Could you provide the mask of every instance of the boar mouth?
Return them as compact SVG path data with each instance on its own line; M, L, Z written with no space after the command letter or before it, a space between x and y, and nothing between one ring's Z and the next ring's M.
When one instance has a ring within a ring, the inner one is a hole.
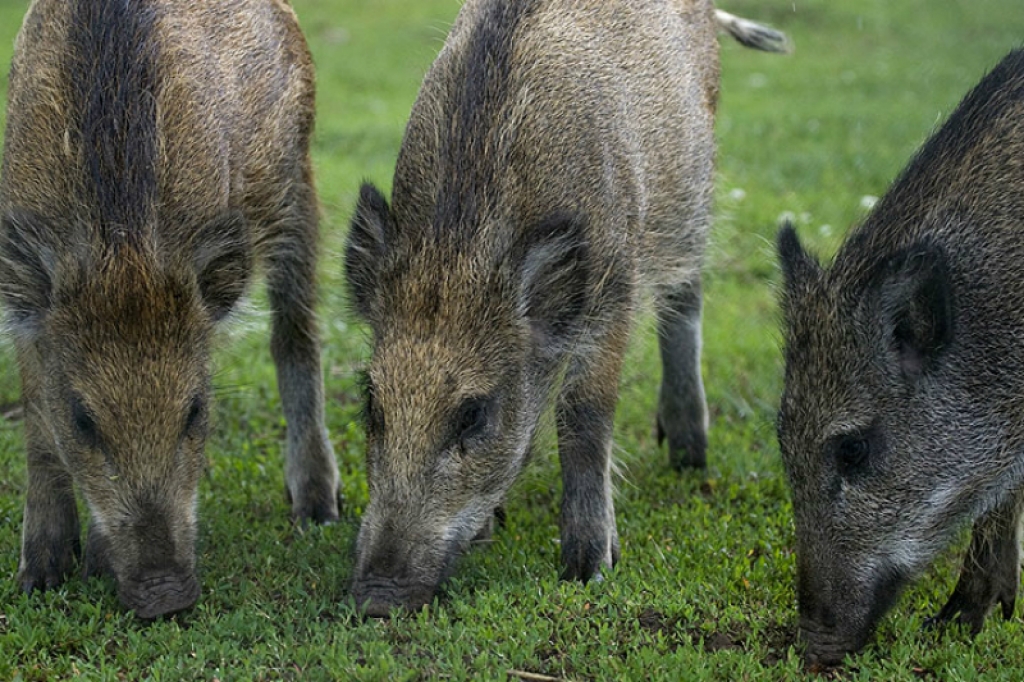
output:
M435 583L418 583L371 577L357 582L353 587L352 592L357 606L366 617L379 618L389 617L393 609L402 609L408 611L415 611L431 602L439 585Z
M199 582L193 573L185 575L163 573L144 577L140 579L122 582L119 592L119 598L126 608L133 610L138 618L145 620L152 620L191 608L196 602L200 593Z
M816 624L802 622L800 626L800 638L805 644L804 658L807 666L810 671L820 671L840 665L843 661L846 655L857 651L864 643L858 638L845 638L832 632L817 628Z

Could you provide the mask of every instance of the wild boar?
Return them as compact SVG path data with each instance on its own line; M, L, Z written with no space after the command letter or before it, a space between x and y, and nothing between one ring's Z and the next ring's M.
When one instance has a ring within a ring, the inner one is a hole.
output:
M308 151L314 112L314 77L309 53L291 8L284 0L147 0L37 0L30 7L18 38L11 70L6 133L0 180L0 292L21 365L28 481L19 581L25 592L55 587L72 571L81 546L74 487L84 496L91 517L83 572L110 571L117 579L121 602L145 619L191 607L199 595L195 556L198 490L211 396L210 337L247 288L256 261L265 263L273 326L271 344L287 426L287 486L295 518L323 522L337 518L337 468L324 425L318 333L314 314L318 211Z
M525 463L542 413L553 398L562 468L561 550L563 578L589 580L618 559L619 549L612 499L612 426L623 354L643 285L653 289L658 307L663 373L657 421L659 438L668 438L670 460L676 468L705 466L707 414L699 365L701 318L700 268L711 212L715 114L719 84L717 23L765 50L783 47L783 35L716 11L704 0L468 0L457 17L445 46L425 78L410 117L395 170L391 206L373 185L363 185L347 239L346 267L351 303L372 330L374 344L365 382L368 500L357 542L353 596L369 615L386 615L393 606L416 608L429 602L473 537L485 527Z
M778 437L791 489L796 522L800 629L810 664L828 666L861 647L906 583L916 578L967 521L976 524L957 587L935 620L963 622L976 633L994 605L1011 615L1019 583L1019 527L1024 487L1024 194L1024 50L1012 52L966 96L949 119L923 146L877 206L841 247L831 267L825 270L803 250L791 226L779 232L778 249L785 282L782 303L785 320L785 386L778 417Z

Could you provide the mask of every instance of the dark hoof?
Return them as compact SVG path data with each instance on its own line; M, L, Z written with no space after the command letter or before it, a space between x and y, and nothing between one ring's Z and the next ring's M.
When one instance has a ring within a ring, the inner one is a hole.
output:
M599 581L603 580L601 573L602 569L611 568L606 560L605 548L603 543L591 543L563 542L563 567L559 578L564 581L577 581L585 583L592 580ZM613 566L617 561L619 553L618 543L616 539L611 546L611 561Z
M704 433L693 434L685 438L674 438L669 436L664 429L659 416L656 425L656 434L659 447L668 439L669 461L672 468L677 471L682 472L688 469L706 469L706 461L707 439Z
M998 606L1003 618L1008 620L1012 618L1015 606L1016 594L1012 593L1004 595L994 596L991 601L982 602L974 601L955 591L939 613L925 620L922 627L927 630L934 630L949 624L961 625L967 628L972 637L977 635L981 632L986 618L994 606Z
M24 552L26 559L18 572L18 582L24 593L30 594L34 591L44 591L53 589L63 584L74 571L75 566L81 553L80 545L77 541L70 544L66 549L61 547L54 547L44 552L36 552L29 548Z
M286 486L285 492L287 501L292 508L291 517L294 523L302 529L306 529L311 525L330 525L339 521L340 517L339 511L343 505L343 497L338 491L329 495L309 496L301 503L297 504L293 501L293 497Z

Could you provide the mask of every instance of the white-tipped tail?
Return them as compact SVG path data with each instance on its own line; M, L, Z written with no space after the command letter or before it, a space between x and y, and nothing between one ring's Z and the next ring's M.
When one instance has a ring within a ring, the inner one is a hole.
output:
M792 47L785 34L768 27L716 9L715 14L718 26L743 45L755 49L769 52L786 53L791 51Z

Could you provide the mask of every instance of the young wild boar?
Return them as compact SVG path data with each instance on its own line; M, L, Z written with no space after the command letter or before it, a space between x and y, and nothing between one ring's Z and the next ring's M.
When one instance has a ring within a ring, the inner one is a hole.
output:
M17 348L25 409L28 485L19 580L25 591L58 586L72 568L81 543L73 486L83 494L91 514L84 572L109 571L118 579L121 602L145 619L191 607L198 595L195 554L197 494L211 393L209 362L211 334L245 290L256 260L266 263L273 316L272 348L287 424L287 485L296 518L325 522L337 518L337 470L323 423L319 351L313 307L317 209L307 149L313 121L313 73L309 55L292 10L284 0L36 0L29 10L17 42L11 73L0 199L0 291Z
M704 467L707 415L699 367L701 313L700 266L710 215L714 158L713 124L719 86L715 12L709 2L688 0L468 0L421 88L398 156L391 207L375 187L363 186L352 224L345 260L351 301L373 331L374 348L366 378L367 471L370 499L358 538L353 594L370 615L385 615L393 605L415 608L428 602L470 540L484 528L525 462L542 413L554 394L563 484L561 539L563 577L587 580L617 560L618 545L612 501L611 442L620 368L641 285L654 287L664 370L657 422L675 467ZM718 21L765 49L781 46L783 36L720 12Z
M810 663L830 666L860 647L906 583L917 576L968 520L976 524L957 588L934 620L963 622L976 633L994 605L1010 616L1019 585L1019 526L1024 490L1024 300L1024 50L1007 56L964 100L942 128L924 146L865 222L850 236L827 271L803 251L791 226L779 234L779 252L785 279L786 369L777 431L796 515L800 628Z

